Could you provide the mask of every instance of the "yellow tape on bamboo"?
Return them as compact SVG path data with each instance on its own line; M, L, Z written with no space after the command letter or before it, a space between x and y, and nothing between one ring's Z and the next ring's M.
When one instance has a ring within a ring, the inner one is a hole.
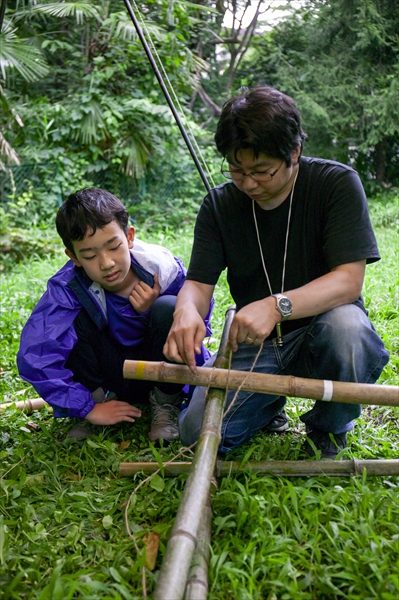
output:
M145 367L147 361L137 361L136 372L136 377L134 377L138 380L142 380L144 379L144 375Z

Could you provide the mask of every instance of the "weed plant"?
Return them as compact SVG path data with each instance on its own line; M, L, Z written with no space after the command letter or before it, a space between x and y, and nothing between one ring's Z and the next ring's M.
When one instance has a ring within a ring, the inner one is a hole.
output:
M185 476L169 479L157 475L133 494L128 514L129 526L142 553L140 557L126 531L124 515L127 500L143 477L118 478L120 461L168 461L180 448L178 442L158 450L148 442L149 410L144 406L144 416L133 424L96 428L95 434L80 446L64 438L71 424L68 420L54 420L48 407L29 416L10 406L0 416L0 597L7 600L142 599L141 569L145 558L143 536L151 530L160 534L160 550L155 571L145 573L150 597L185 483ZM220 480L213 498L213 523L209 599L214 600L286 600L371 599L396 600L399 596L399 477L331 477L291 478L263 476L245 472ZM2 276L0 401L11 402L36 394L18 378L15 362L21 328L44 289L48 278L66 261L62 248L46 259L30 258ZM392 355L379 383L399 385L398 302L398 250L395 211L395 197L386 208L380 202L371 208L383 261L368 267L363 296L374 324ZM340 458L375 459L399 458L399 409L384 407L366 407L349 437L349 444ZM304 430L298 416L312 404L307 399L289 399L287 409L291 428L285 435L261 434L226 458L238 460L299 459ZM140 234L148 241L164 244L188 263L192 238L191 227L174 233ZM220 337L225 310L231 302L224 276L218 284L213 322L214 340Z

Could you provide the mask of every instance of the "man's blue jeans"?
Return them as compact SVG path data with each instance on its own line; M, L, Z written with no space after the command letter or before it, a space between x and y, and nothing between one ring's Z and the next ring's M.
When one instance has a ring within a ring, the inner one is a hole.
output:
M314 317L309 326L301 328L284 336L282 347L278 347L275 340L267 340L253 372L273 374L292 375L299 377L363 383L374 383L390 357L364 310L353 304L348 304ZM243 443L259 432L283 409L285 398L272 395L247 392L239 392L233 407L223 419L219 451L225 453ZM307 427L338 434L353 429L353 420L359 416L361 411L360 405L320 401L316 401L312 409L300 417ZM188 408L181 412L179 423L180 437L183 444L188 446L196 442L201 427L204 408L206 387L196 387ZM232 369L249 371L260 348L252 345L241 344L233 356ZM226 403L227 409L235 395L235 391L229 391ZM203 366L211 366L216 357L212 357Z

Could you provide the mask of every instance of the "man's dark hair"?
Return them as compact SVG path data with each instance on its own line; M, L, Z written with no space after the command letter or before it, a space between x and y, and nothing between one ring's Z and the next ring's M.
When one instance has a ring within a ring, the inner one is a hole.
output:
M253 151L255 157L262 153L270 157L284 160L287 166L290 166L292 153L298 146L303 147L303 143L307 136L302 129L300 114L292 98L273 88L264 86L260 86L252 89L247 88L238 96L232 98L224 105L218 122L215 140L218 151L225 157L230 152L235 158L239 150L249 149Z
M73 242L83 240L89 227L95 233L97 228L102 228L114 220L117 221L124 233L127 234L128 224L128 213L125 207L119 199L109 192L105 190L97 188L87 188L78 191L68 196L59 209L56 218L56 225L57 231L67 249L74 253Z

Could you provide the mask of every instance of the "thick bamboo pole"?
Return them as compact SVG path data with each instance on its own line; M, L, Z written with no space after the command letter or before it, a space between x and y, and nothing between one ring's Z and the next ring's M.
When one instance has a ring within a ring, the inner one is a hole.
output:
M14 405L18 409L23 410L27 415L31 414L35 410L41 410L45 406L49 406L44 400L40 398L34 399L28 399L17 401L14 403L8 403L0 404L0 409L6 409Z
M201 518L197 539L197 545L193 556L185 593L184 600L206 600L208 596L208 569L210 554L211 531L212 519L212 512L210 498L205 506Z
M189 384L219 388L226 388L227 382L229 389L238 389L245 380L242 390L247 391L328 401L347 403L399 406L399 387L393 386L310 379L288 376L267 374L232 370L228 373L224 369L202 367L198 369L198 373L194 375L187 366L173 364L162 362L132 361L127 360L124 364L124 378Z
M185 488L168 544L153 597L154 600L183 600L189 570L194 551L197 544L197 537L202 514L209 495L212 475L213 475L220 438L220 429L223 415L225 396L225 391L211 388L208 393L201 430L199 436L194 457ZM227 312L221 341L215 365L220 368L228 368L228 355L230 351L228 344L228 334L231 322L235 313L234 308L230 308Z
M215 472L218 477L226 476L247 470L261 474L279 475L293 477L315 476L319 475L340 476L361 475L365 470L368 476L378 476L399 475L399 459L362 460L352 459L354 460L330 461L310 460L294 461L266 461L242 463L238 461L217 461ZM130 476L138 473L150 474L160 469L158 463L129 463L120 463L119 473L121 477ZM164 467L165 476L175 477L189 471L192 462L175 462Z

